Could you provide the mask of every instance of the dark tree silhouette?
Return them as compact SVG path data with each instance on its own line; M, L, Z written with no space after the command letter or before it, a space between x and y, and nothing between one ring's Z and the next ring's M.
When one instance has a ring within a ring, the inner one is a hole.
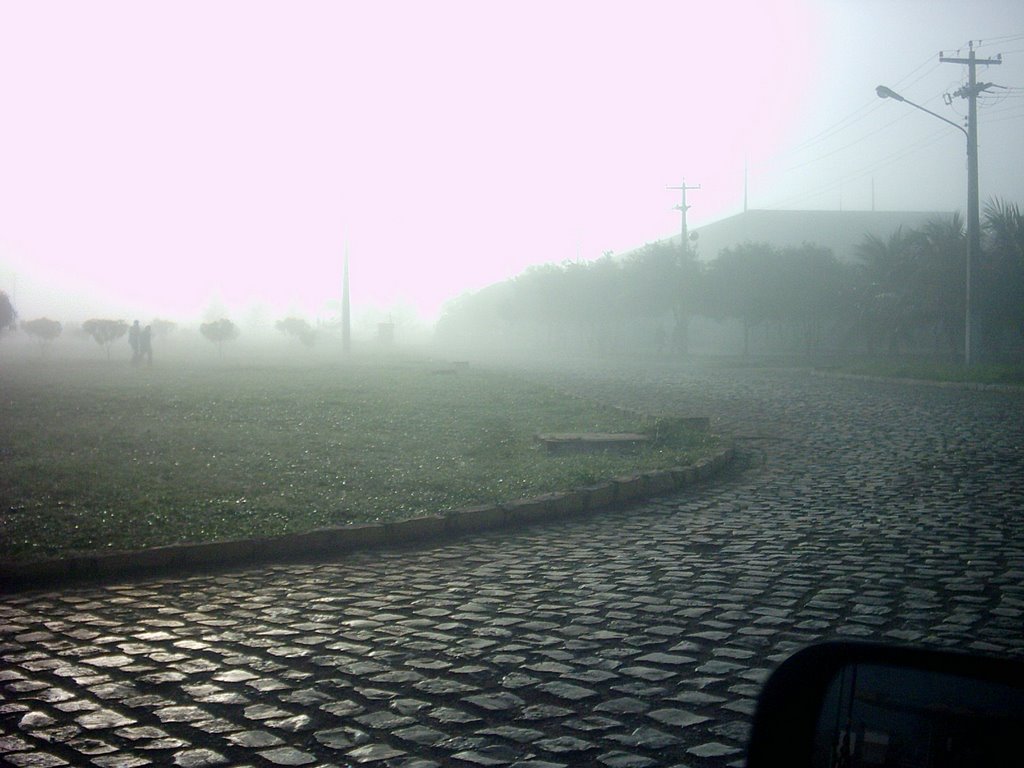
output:
M200 326L200 333L206 338L212 342L217 344L219 353L222 357L223 351L223 343L234 340L239 334L239 329L233 322L226 318L222 318L215 321L204 323Z
M315 331L306 320L295 317L289 317L277 322L275 326L281 332L296 338L305 346L312 346L315 341L316 335Z
M60 322L43 317L28 321L22 321L21 326L22 330L40 340L41 352L44 353L52 341L59 337L62 331L62 326Z
M622 266L609 255L592 262L571 264L567 266L568 292L563 301L573 308L577 326L581 337L588 348L605 352L614 345L620 318L623 310L621 292Z
M633 312L650 317L658 317L670 313L673 319L671 348L677 353L688 354L690 320L697 312L701 289L702 271L691 249L667 242L650 243L630 258L625 265L625 286Z
M91 319L82 324L82 329L106 350L108 361L110 357L110 347L112 343L126 334L129 328L128 324L125 320Z
M519 276L449 302L437 328L439 337L462 343L575 347L581 339L589 348L622 348L674 320L673 347L684 353L691 315L742 322L744 353L755 349L750 330L764 326L763 349L772 350L769 330L791 350L802 349L809 354L847 349L858 339L869 352L954 354L964 340L966 235L960 215L937 218L918 229L898 229L890 235L866 234L857 248L857 263L842 262L828 249L810 242L796 247L747 242L722 251L707 262L696 262L691 251L671 242L652 243L623 258L531 267ZM994 200L986 209L984 247L972 274L972 308L982 322L983 350L1020 356L1024 349L1024 224L1019 206ZM656 337L660 348L664 340L663 329Z
M707 316L720 320L729 318L739 320L743 327L743 354L748 356L750 349L750 334L752 329L766 322L769 318L771 274L778 253L766 242L745 242L735 247L723 250L711 264L707 273L704 311Z
M12 303L6 292L0 291L0 332L8 328L12 329L16 327L16 323L17 313L14 308Z

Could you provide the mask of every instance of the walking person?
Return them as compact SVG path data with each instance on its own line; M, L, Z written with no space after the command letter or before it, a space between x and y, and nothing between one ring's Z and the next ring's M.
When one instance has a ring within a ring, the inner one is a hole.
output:
M151 326L147 325L140 333L138 343L138 357L140 362L144 357L148 366L152 366L152 348L151 343L152 335Z
M132 350L132 364L138 364L141 358L140 348L141 334L139 321L135 320L129 331L128 339Z

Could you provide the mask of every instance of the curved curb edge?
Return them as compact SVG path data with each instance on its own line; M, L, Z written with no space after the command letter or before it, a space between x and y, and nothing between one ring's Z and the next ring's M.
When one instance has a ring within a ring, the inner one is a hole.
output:
M816 369L811 371L812 375L832 378L922 386L950 389L957 389L975 391L990 391L1020 393L1024 393L1024 385L979 382L936 380L902 377L889 377L866 374L859 374Z
M629 505L705 482L729 467L737 454L733 444L688 466L637 473L566 492L556 492L500 504L476 506L391 522L344 525L267 538L179 544L144 549L13 564L0 564L0 594L78 582L117 581L128 577L181 575L211 569L302 561L377 548L412 546L496 530L564 520Z

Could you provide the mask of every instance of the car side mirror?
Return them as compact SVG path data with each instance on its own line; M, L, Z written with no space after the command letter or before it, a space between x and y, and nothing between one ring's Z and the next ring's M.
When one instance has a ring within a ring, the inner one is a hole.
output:
M1024 662L949 652L864 643L830 642L806 647L782 663L766 682L758 701L748 748L748 766L805 766L819 768L866 766L1024 766Z

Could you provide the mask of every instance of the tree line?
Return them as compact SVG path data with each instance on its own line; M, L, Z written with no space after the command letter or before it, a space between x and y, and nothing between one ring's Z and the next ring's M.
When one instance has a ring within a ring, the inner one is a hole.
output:
M641 349L676 354L690 351L696 335L702 349L723 345L742 354L773 352L898 354L911 353L954 358L963 347L966 306L966 231L960 215L935 219L918 229L898 229L887 237L867 234L857 246L854 262L840 261L831 250L808 241L799 246L779 247L767 242L746 242L723 250L708 261L699 260L693 249L668 242L653 243L620 259L608 253L598 260L533 267L519 276L450 302L438 324L438 336L450 342L496 346L549 346L611 352ZM972 267L972 314L983 354L992 359L1020 358L1024 348L1024 225L1018 205L995 200L985 207L982 250Z
M63 333L64 327L61 322L44 317L18 322L18 313L7 293L0 290L0 334L19 329L38 341L43 352ZM107 358L111 357L111 345L128 334L130 327L127 321L122 319L92 318L83 322L79 327L81 334L91 338L106 352ZM200 324L199 331L202 336L217 346L219 353L223 354L223 345L238 338L241 329L231 320L224 317ZM318 332L304 319L291 316L276 322L275 329L297 340L305 347L313 346ZM157 318L151 322L150 327L153 335L158 338L165 338L178 327L174 321Z

